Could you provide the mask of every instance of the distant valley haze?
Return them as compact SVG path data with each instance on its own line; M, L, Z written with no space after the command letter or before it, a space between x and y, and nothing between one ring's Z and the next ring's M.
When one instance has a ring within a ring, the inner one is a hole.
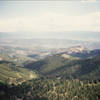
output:
M100 41L100 32L85 31L68 31L62 32L64 31L60 32L52 32L54 31L48 32L29 32L31 31L27 32L28 31L24 32L0 32L0 38L8 38L23 39L66 39L75 40L90 41Z
M93 41L99 41L100 39L100 1L98 0L82 0L78 1L58 1L60 2L54 1L0 1L0 37L11 38L29 38L56 39L67 39L74 40Z

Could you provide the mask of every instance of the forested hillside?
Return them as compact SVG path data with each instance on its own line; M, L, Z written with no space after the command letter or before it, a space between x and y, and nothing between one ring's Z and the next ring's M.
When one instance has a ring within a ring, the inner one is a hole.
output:
M56 78L71 79L83 79L87 80L85 79L91 80L100 79L100 57L98 56L90 58L84 59L79 59L79 58L66 55L62 55L64 56L57 54L59 55L50 56L46 58L43 60L31 63L25 65L26 68L38 71L41 74L46 76L50 78L50 77L52 78Z
M19 66L16 66L14 63L6 61L0 61L0 81L2 81L2 82L10 84L15 83L15 84L26 81L27 80L34 78L35 78L38 76L34 73L36 72L30 71L27 69L23 68Z
M20 84L22 85L13 86L15 85L5 85L1 83L0 84L0 99L3 100L100 100L100 83L98 82L84 82L77 80L58 80L42 79L34 79L36 80L28 81L27 82Z

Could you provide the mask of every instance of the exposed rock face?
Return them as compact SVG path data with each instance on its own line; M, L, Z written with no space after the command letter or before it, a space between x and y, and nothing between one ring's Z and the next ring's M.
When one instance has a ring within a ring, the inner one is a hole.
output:
M57 53L64 53L68 54L77 53L81 53L87 50L86 49L86 48L82 46L72 46L74 47L66 48L61 48L57 50Z
M74 53L81 53L86 50L85 49L83 46L74 46L76 47L72 47L67 50L68 55L69 54Z
M0 61L4 60L2 59L4 58L0 57Z

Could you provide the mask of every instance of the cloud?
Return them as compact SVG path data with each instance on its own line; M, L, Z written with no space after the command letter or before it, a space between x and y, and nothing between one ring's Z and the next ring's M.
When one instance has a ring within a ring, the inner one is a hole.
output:
M47 13L36 16L27 17L23 16L15 18L1 19L0 22L0 31L3 32L21 31L25 31L38 32L48 32L52 31L56 32L71 31L100 31L100 12L89 13L89 14L77 16L68 16L65 14L51 12L47 12Z
M81 0L81 2L86 3L95 3L97 1L95 0Z

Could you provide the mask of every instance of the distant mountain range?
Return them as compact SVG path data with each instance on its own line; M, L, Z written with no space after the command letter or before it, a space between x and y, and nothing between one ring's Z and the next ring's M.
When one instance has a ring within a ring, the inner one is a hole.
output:
M86 48L85 48L82 46L74 46L63 50L59 50L58 53L62 52L60 53L63 54L67 54L74 57L85 58L93 57L96 56L100 56L100 49L96 49L90 50Z
M45 38L41 37L37 37L38 35L37 36L33 35L37 33L20 32L13 32L15 33L11 32L12 33L8 32L0 32L0 41L2 41L9 45L9 44L22 45L30 46L35 45L36 47L36 45L41 47L52 48L64 48L74 46L81 45L89 49L100 49L99 32L96 33L96 32L95 33L95 34L93 32L70 32L54 33L54 32L50 34L53 34L53 33L57 35L54 38L53 35L50 35L53 37L48 38L50 37L47 38L43 37ZM73 34L73 37L78 37L78 39L74 38L71 38L71 39L66 36L66 34ZM80 38L79 33L82 33L82 35L80 39L79 36ZM86 35L88 38L90 37L93 39L86 39ZM59 36L62 34L64 34L64 37ZM58 36L59 38L56 37ZM94 35L96 34L98 35Z

